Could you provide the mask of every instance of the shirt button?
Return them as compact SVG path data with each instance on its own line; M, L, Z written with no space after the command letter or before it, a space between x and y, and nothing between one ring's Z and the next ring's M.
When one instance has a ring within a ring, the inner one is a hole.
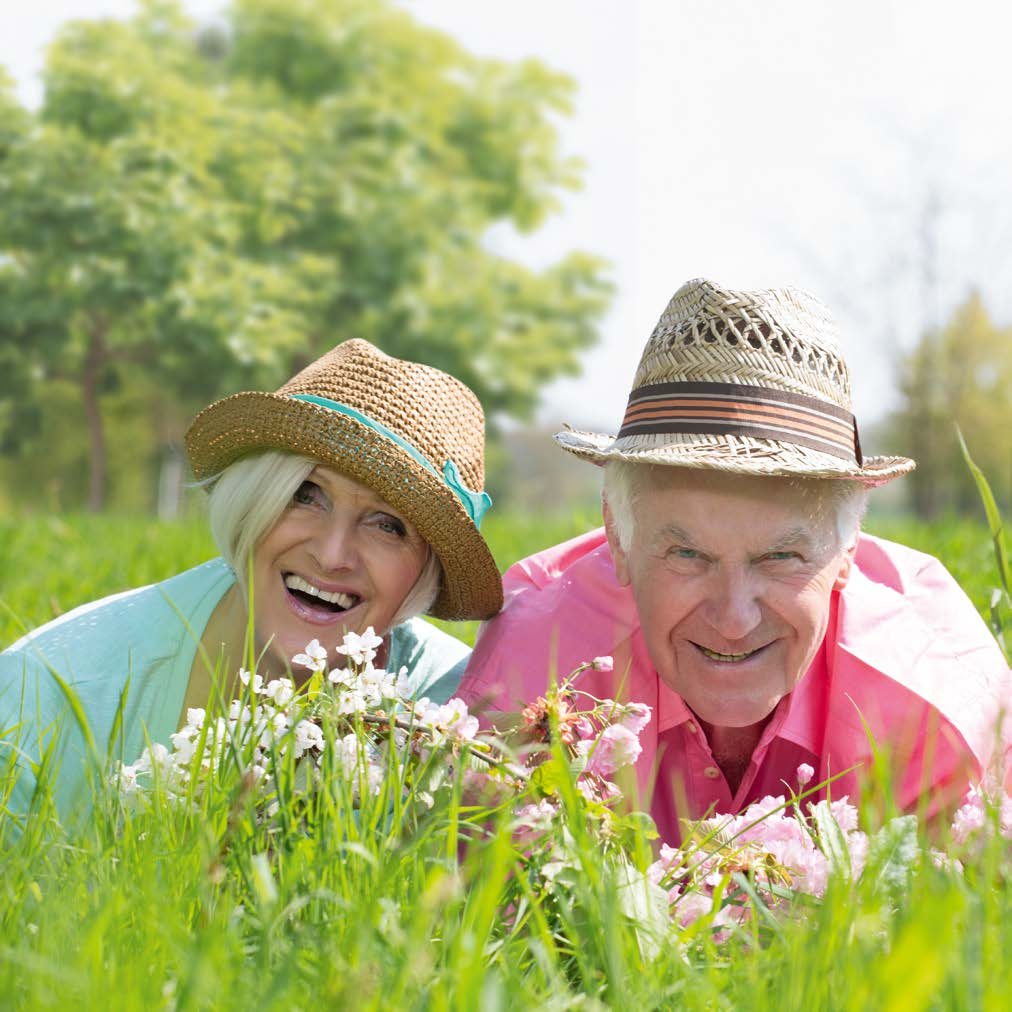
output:
M720 770L714 766L707 766L703 771L704 776L710 779L714 779L720 776Z

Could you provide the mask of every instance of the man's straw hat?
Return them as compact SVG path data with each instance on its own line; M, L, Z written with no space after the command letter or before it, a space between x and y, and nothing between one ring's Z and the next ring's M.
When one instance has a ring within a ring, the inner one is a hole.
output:
M836 326L824 305L809 293L792 288L751 291L727 290L708 280L692 280L677 290L649 339L636 372L625 416L617 436L570 430L555 435L563 449L598 463L619 460L748 474L851 479L869 486L881 485L913 469L914 461L901 457L863 457L852 410L849 371L839 349Z
M479 530L481 518L491 501L484 491L484 416L477 398L467 386L435 368L386 355L365 340L344 341L284 384L276 393L243 392L213 403L196 417L186 435L187 452L196 478L206 480L246 454L268 449L278 449L313 458L368 487L409 520L437 554L443 567L442 586L430 614L445 619L490 618L502 605L501 581L497 566Z

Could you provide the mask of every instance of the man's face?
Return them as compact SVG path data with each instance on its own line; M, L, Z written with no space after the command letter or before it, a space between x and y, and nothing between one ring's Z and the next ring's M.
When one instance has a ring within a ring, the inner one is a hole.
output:
M833 516L817 509L814 496L780 478L751 478L698 470L657 468L634 503L635 529L628 552L621 551L606 507L610 543L621 585L631 585L649 654L663 682L680 695L701 721L717 727L747 727L764 720L804 675L821 643L827 627L831 592L845 585L853 553L837 545Z

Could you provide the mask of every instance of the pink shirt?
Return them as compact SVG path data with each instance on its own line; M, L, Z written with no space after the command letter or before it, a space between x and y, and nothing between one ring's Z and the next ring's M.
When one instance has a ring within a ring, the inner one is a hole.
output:
M862 534L848 585L832 595L827 633L818 654L795 690L781 701L766 726L737 791L732 793L713 757L704 733L681 697L660 681L646 650L631 591L618 585L602 528L515 563L504 577L505 604L501 614L483 626L458 694L475 709L515 712L544 692L553 674L563 678L582 662L607 654L615 658L614 672L584 671L575 685L598 697L644 702L652 708L653 718L641 735L643 751L636 765L639 785L664 840L679 840L679 818L697 819L712 811L732 815L763 797L797 789L797 767L804 762L816 770L812 784L844 772L830 787L830 795L857 801L874 759L868 732L885 758L897 804L910 811L922 803L928 813L949 805L999 757L995 746L1001 714L1012 702L1012 679L998 646L961 588L934 557Z

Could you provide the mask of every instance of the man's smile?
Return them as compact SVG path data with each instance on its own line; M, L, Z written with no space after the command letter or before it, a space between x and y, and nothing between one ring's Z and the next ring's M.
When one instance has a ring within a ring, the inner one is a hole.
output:
M738 653L724 653L713 650L703 646L701 644L690 641L694 647L709 659L721 663L733 663L742 661L748 659L757 655L766 649L767 644L752 650Z

